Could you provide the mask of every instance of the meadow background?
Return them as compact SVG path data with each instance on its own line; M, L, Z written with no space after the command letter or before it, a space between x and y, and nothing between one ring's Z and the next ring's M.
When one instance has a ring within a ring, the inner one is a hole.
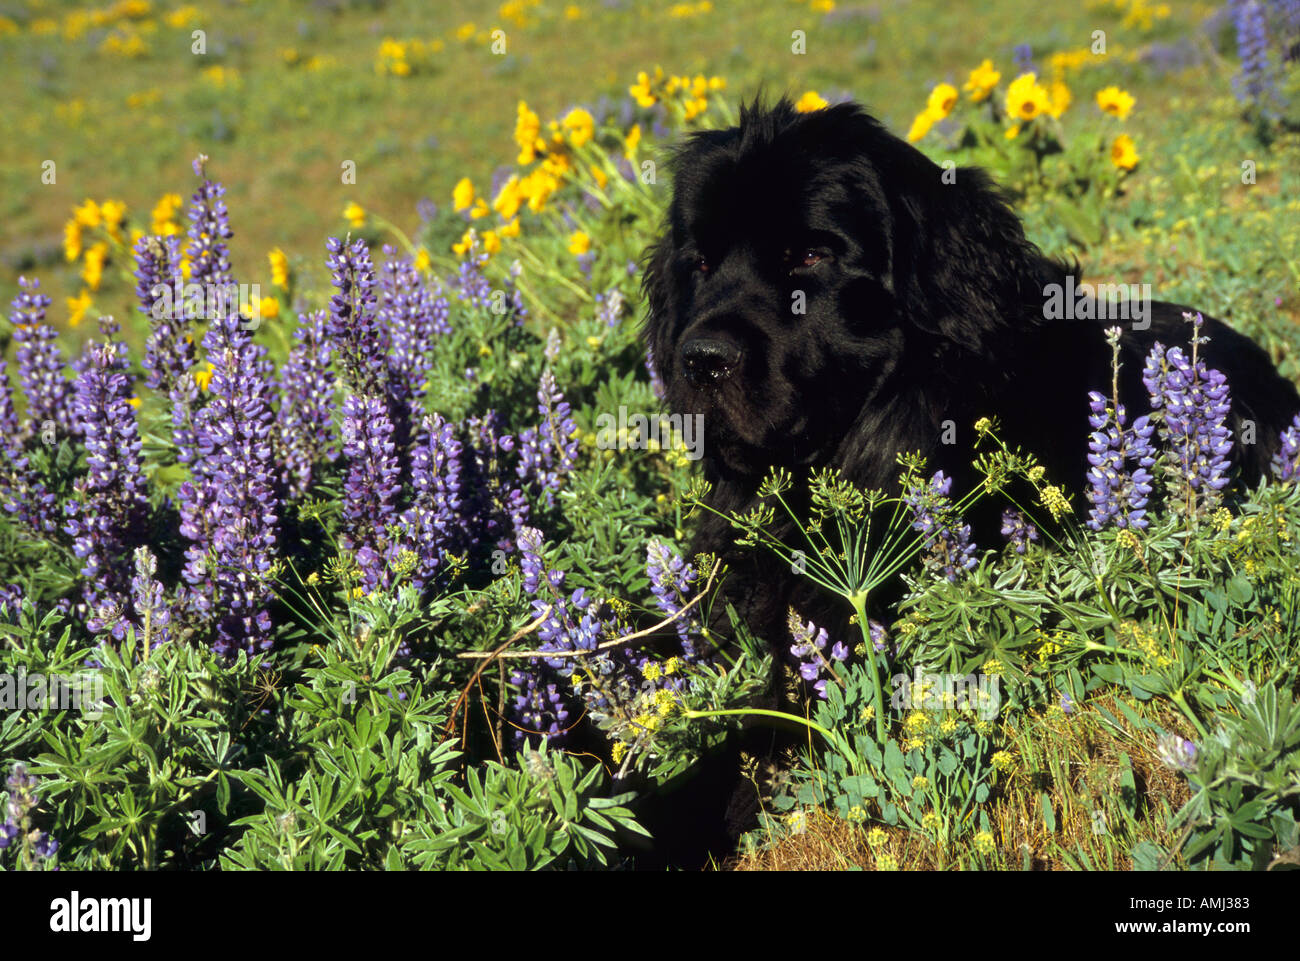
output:
M75 600L89 589L66 536L5 528L6 664L56 672L91 660L115 679L108 722L12 716L0 729L0 757L38 772L9 779L10 822L30 832L18 865L48 863L52 835L68 865L116 867L409 867L637 864L627 806L668 786L717 740L708 712L741 708L763 679L761 646L747 662L700 673L686 708L672 667L621 664L659 689L598 703L603 745L548 755L521 717L557 721L566 692L502 671L490 690L461 655L501 648L532 623L542 565L598 597L600 631L621 632L679 608L704 579L705 561L680 577L692 488L690 463L671 449L624 456L596 447L596 418L623 405L653 410L653 380L634 332L641 313L636 262L668 197L668 178L643 175L682 130L729 122L754 93L788 94L806 110L850 96L937 160L985 163L1013 192L1030 236L1049 254L1078 257L1088 281L1151 283L1156 297L1196 305L1259 339L1287 377L1300 381L1300 153L1295 4L1269 3L1264 41L1242 42L1242 3L798 2L389 2L63 3L0 3L0 52L8 79L0 145L0 300L15 301L21 277L39 277L63 357L78 358L105 313L123 324L154 525L172 522L187 470L172 448L168 396L136 387L150 325L141 317L131 249L142 235L185 236L198 154L230 210L230 275L263 288L255 339L278 369L290 359L301 314L328 304L327 237L362 239L378 266L384 243L452 301L452 334L427 358L419 405L463 425L492 407L515 436L546 442L522 488L548 545L512 544L496 558L487 537L439 555L443 580L402 596L410 566L374 580L347 568L359 535L338 435L296 507L294 588L276 591L274 651L231 662L198 643L151 657L139 623L101 649L105 629ZM807 715L850 739L764 792L772 813L732 863L747 867L1269 867L1295 848L1297 592L1292 538L1300 527L1294 484L1280 484L1214 512L1171 512L1143 554L1112 530L1102 543L1108 585L1038 548L984 560L965 600L997 598L1013 613L956 625L948 581L917 582L912 611L889 629L953 668L1008 671L1019 691L1003 724L897 715L885 731L863 672ZM75 436L42 459L39 422L14 433L63 504L86 463ZM169 599L181 581L180 538L149 539ZM24 316L15 308L0 337L11 372L19 367ZM511 193L536 154L555 158L554 181ZM506 321L470 295L484 248L483 288L509 295ZM1258 736L1258 768L1230 769L1244 742ZM544 370L570 405L534 396ZM602 787L633 760L642 781ZM172 622L207 638L193 610ZM364 711L336 691L361 683ZM221 829L188 830L200 809ZM13 377L16 420L30 404ZM358 381L341 368L337 403ZM571 647L587 611L574 601ZM1042 88L1010 89L1030 69ZM192 371L209 391L212 365ZM1200 744L1199 773L1183 746Z

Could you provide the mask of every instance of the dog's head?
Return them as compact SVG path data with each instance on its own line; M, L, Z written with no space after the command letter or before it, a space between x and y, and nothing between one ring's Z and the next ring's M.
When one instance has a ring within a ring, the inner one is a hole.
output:
M770 109L757 105L743 109L738 127L694 134L673 155L674 191L662 236L651 249L643 282L649 306L646 335L673 411L705 414L706 456L736 473L762 473L768 465L801 466L826 462L863 411L891 380L905 376L959 377L960 357L987 353L1009 314L1042 297L1043 259L1025 240L1020 223L979 170L945 171L851 103L802 114L784 99Z

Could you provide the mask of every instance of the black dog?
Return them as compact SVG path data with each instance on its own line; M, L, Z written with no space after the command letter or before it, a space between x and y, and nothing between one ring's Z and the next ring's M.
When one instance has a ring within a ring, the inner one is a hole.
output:
M1053 283L1072 290L1074 268L1044 256L1025 236L1019 220L982 170L961 168L949 174L851 103L800 114L784 99L773 108L743 108L738 127L691 135L674 157L675 189L663 235L651 249L643 282L650 310L645 332L673 412L704 415L704 467L717 511L748 510L769 467L786 466L797 479L814 467L833 466L864 488L895 486L898 452L920 451L955 480L954 494L971 482L970 442L977 417L997 415L1007 444L1037 453L1053 480L1078 490L1086 477L1088 390L1109 391L1111 354L1103 332L1111 320L1049 320L1045 293ZM1228 377L1232 402L1233 455L1246 482L1263 475L1300 398L1257 345L1220 322L1206 318L1203 357ZM786 609L822 608L807 583L766 552L733 550L728 524L706 517L696 537L695 550L720 552L732 567L727 594L757 634L786 647ZM1145 325L1124 322L1121 397L1133 419L1148 410L1140 373L1152 342L1187 347L1192 331L1179 306L1153 302ZM1244 421L1254 421L1254 445L1239 442ZM959 443L941 443L954 424Z

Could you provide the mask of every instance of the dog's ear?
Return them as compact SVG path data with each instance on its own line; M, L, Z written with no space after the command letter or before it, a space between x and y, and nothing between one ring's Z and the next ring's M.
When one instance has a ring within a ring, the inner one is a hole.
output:
M915 151L918 163L908 166L908 181L892 200L897 216L895 232L895 286L912 323L968 350L987 354L999 341L999 335L1042 313L1044 285L1060 280L1067 268L1045 257L1025 236L1021 221L988 175L979 168L942 168Z
M641 286L647 309L642 329L642 339L652 356L655 369L666 386L675 375L676 356L673 347L673 340L676 324L674 315L677 299L675 291L676 280L672 264L673 245L671 224L665 224L658 240L647 248L643 257L644 265Z

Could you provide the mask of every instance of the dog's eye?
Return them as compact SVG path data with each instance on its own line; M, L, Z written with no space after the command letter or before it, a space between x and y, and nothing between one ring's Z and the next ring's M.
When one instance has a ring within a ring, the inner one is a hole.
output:
M824 251L816 248L802 248L804 249L786 251L786 262L791 270L801 268L812 268L830 256Z
M710 271L710 266L708 262L704 257L700 256L700 257L695 258L694 265L695 270L701 273L706 273Z

